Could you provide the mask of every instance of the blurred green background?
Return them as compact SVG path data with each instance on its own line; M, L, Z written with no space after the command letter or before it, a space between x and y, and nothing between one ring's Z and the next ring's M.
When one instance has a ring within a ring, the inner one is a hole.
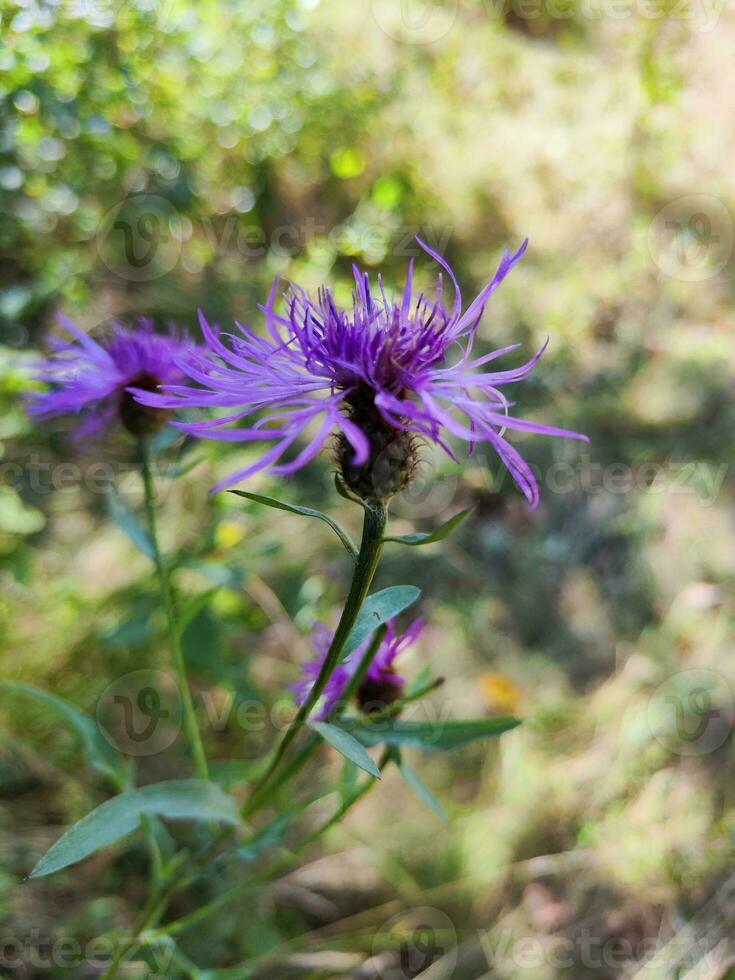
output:
M534 515L491 460L480 457L458 467L428 451L418 483L394 505L394 533L429 529L470 503L475 513L449 541L415 552L388 552L377 585L417 582L429 626L408 673L427 663L447 680L435 706L456 716L518 712L526 723L494 744L410 760L448 810L443 824L392 773L296 872L182 937L180 949L194 963L225 968L267 957L258 976L523 978L730 977L733 908L726 889L735 851L733 797L733 453L735 449L733 277L733 12L716 5L599 0L349 4L337 0L1 2L0 92L0 307L2 387L0 518L2 675L52 690L94 714L131 671L167 668L168 657L148 563L109 519L101 489L112 473L131 509L140 503L131 448L121 436L103 447L72 447L66 421L31 428L20 404L30 362L60 308L86 327L143 313L196 330L197 307L221 323L254 322L275 273L313 287L328 279L347 297L352 262L383 272L387 286L400 288L417 232L449 258L468 298L491 276L503 248L530 237L529 253L494 297L479 332L483 350L521 340L528 355L550 336L550 351L517 396L521 413L589 433L591 447L524 439L523 450L542 476L542 506ZM226 719L206 736L218 760L258 760L273 736L236 723L236 707L255 698L277 705L307 651L312 619L334 620L349 569L328 529L207 492L217 475L236 468L219 448L172 446L163 457L171 477L182 460L195 464L177 480L161 478L164 541L181 558L180 589L224 585L189 637L187 651L202 712ZM142 840L101 853L79 867L31 885L21 879L63 828L104 798L71 733L37 708L0 694L0 936L23 946L21 962L0 962L3 977L95 976L92 967L38 966L28 951L70 936L81 944L132 921L144 894L147 858ZM258 477L249 488L328 509L354 529L359 517L331 488L331 461L326 457L285 486ZM146 781L189 772L182 739L137 759ZM416 923L430 923L444 956L442 972L422 973L424 937ZM218 891L216 878L179 900L179 915ZM335 782L340 767L325 755L318 785ZM419 281L432 289L436 266L418 257ZM404 931L403 955L385 939Z

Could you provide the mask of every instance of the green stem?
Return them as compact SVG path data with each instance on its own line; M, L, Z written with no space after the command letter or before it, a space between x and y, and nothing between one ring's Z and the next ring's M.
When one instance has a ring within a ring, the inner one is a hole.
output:
M99 980L113 980L118 974L119 969L130 954L135 948L142 934L159 919L164 912L170 896L177 889L180 880L178 875L189 856L189 852L184 850L173 858L166 869L164 878L154 890L134 924L129 942L119 942L117 951L104 971L100 976Z
M382 503L371 501L365 507L362 538L349 593L338 625L319 674L305 702L300 708L285 733L267 770L255 786L254 791L243 812L245 816L251 815L267 801L271 794L271 781L285 754L320 698L335 668L339 662L340 656L366 597L378 564L382 547L382 538L386 520L386 509Z
M339 703L334 706L327 716L325 720L331 721L341 708L349 702L365 675L381 644L386 632L386 625L379 627L365 652L357 669L351 678L340 698ZM281 768L280 772L271 782L269 788L269 797L274 796L303 766L323 742L320 736L313 733L287 765Z
M184 711L184 725L192 754L196 773L199 778L208 780L208 768L204 749L188 682L173 598L168 572L161 552L157 534L156 505L151 466L150 448L148 442L144 437L138 442L141 472L143 481L148 528L160 587L167 618L171 651Z
M300 854L341 820L349 810L357 804L377 782L372 778L365 781L345 800L331 817L308 835L289 853L275 860L256 876L246 880L183 918L156 930L155 937L175 935L199 923L225 906L234 899L252 889L271 880L275 875L286 872ZM390 750L385 750L378 763L381 773L393 757Z

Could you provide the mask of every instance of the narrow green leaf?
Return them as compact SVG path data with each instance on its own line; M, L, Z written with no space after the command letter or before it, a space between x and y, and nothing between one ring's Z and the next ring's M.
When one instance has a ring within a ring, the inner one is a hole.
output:
M432 674L431 669L428 665L424 665L412 679L408 684L406 690L406 697L411 698L420 693L431 688L432 684Z
M411 546L418 546L432 543L445 539L468 516L472 509L472 507L459 512L434 531L429 533L422 533L418 532L412 533L402 536L388 536L383 538L383 542L389 542L398 543Z
M271 497L244 491L232 490L231 493L280 510L304 516L316 518L324 522L333 529L352 558L356 559L358 553L354 544L347 533L340 524L328 515L311 508L288 504Z
M128 766L124 760L107 740L98 726L92 718L71 703L57 696L24 683L10 681L0 684L0 690L4 690L31 698L45 707L49 707L64 719L79 737L91 767L111 780L118 789L122 789L126 783L128 772Z
M446 813L437 799L416 773L403 758L400 758L398 765L399 770L404 779L414 792L440 819L445 820L447 819Z
M346 758L377 779L381 778L377 764L373 760L359 741L343 729L327 722L309 722L311 727L339 752Z
M110 489L107 494L108 509L111 517L122 531L126 534L139 550L149 558L154 561L154 549L149 533L140 523L134 515L128 510L119 494L114 489Z
M213 587L192 597L180 608L177 618L177 629L181 637L189 625L208 604L209 602L218 591L218 587Z
M356 494L349 490L342 477L339 473L335 473L334 481L336 490L341 497L357 504L366 509L367 507L366 503Z
M285 813L277 816L260 830L246 843L237 849L238 858L249 863L257 860L267 851L281 844L287 831L295 817L296 813Z
M204 461L205 457L202 455L196 455L190 459L168 468L161 468L157 474L166 479L176 479L190 472Z
M390 719L376 722L372 725L365 721L350 727L351 733L364 745L369 747L383 743L390 745L407 745L425 749L442 750L456 748L477 740L499 735L516 727L522 722L518 719L507 717L464 720L406 721L398 719Z
M420 589L413 586L396 586L387 588L368 597L365 601L344 647L341 659L345 660L381 625L388 622L415 602L421 594Z
M338 788L340 795L343 800L348 799L353 793L358 783L359 773L358 767L348 759L345 758Z
M170 781L146 786L107 800L71 827L43 856L31 873L32 878L44 876L76 863L98 850L119 840L137 828L143 815L153 815L175 820L211 821L235 825L239 823L237 803L215 784L201 780L191 779Z

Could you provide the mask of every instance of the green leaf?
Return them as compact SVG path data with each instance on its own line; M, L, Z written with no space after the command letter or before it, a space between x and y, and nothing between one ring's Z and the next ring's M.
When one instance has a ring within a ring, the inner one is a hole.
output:
M116 490L110 489L107 494L108 509L111 517L119 527L130 539L142 553L152 560L155 558L153 545L149 533L140 523L137 519L127 508Z
M383 542L389 542L398 543L411 546L418 546L432 543L445 539L468 516L472 509L472 507L459 512L434 531L429 533L422 533L418 532L412 533L402 536L388 536L383 538Z
M428 690L433 686L431 669L428 665L424 665L412 679L407 686L405 694L406 698L412 698Z
M339 473L335 473L334 483L338 494L345 499L358 504L365 509L367 508L366 503L356 494L349 490L342 477Z
M44 876L74 864L100 849L113 843L135 830L143 815L153 815L175 820L212 821L234 825L239 823L238 807L234 800L215 784L201 780L191 779L170 781L146 786L117 796L103 803L71 827L43 856L31 873L32 878Z
M439 802L413 769L403 759L399 757L398 766L400 772L406 782L414 792L440 819L445 820L447 819L446 813Z
M49 707L64 719L76 733L81 741L91 767L111 780L118 789L122 789L126 784L129 770L125 761L107 740L93 719L71 703L57 696L24 683L8 681L0 684L0 689L28 697L45 706Z
M381 778L377 765L357 739L343 729L327 722L310 722L310 726L333 747L346 758L377 779Z
M246 843L237 849L238 858L247 862L253 862L257 860L267 851L281 844L288 830L296 815L295 813L285 813L277 816L260 830Z
M315 509L288 504L271 497L244 491L232 490L231 493L280 510L304 516L316 518L324 522L333 529L352 558L356 559L358 552L346 531L333 518Z
M345 645L341 657L342 662L346 659L381 625L388 622L415 602L420 597L421 590L413 586L395 586L387 588L368 597L365 601Z
M192 597L180 608L177 618L177 628L180 638L191 623L204 609L218 591L218 587L213 587Z
M350 727L352 734L364 745L369 747L383 743L391 746L400 745L407 745L425 749L445 750L462 746L476 740L499 735L516 727L522 722L518 718L489 718L465 720L405 721L398 719L378 721L372 724L362 722Z

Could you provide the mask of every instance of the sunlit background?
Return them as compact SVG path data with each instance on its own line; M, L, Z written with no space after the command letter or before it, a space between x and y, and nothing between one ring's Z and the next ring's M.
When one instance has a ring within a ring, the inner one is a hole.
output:
M481 350L521 341L528 356L550 336L549 352L517 396L521 414L588 433L591 446L524 438L523 451L542 477L542 505L535 515L490 457L457 465L428 450L417 483L394 504L394 533L431 529L466 505L475 512L450 540L427 548L387 552L376 586L417 582L428 627L407 672L429 665L447 681L434 698L436 710L457 716L517 713L526 723L492 744L409 758L448 812L444 823L393 773L288 877L181 936L180 949L190 962L232 968L266 957L258 977L457 978L722 978L732 976L727 886L735 849L732 737L735 546L731 461L735 450L733 277L735 20L723 4L646 0L388 2L180 0L4 2L0 54L0 306L2 385L0 517L2 674L53 691L98 716L133 671L167 670L168 657L149 564L108 516L110 483L133 510L140 502L132 448L122 435L106 445L73 445L67 420L32 427L18 397L59 308L87 328L143 314L196 331L197 307L222 324L255 323L275 273L314 289L326 279L347 299L352 263L383 273L387 289L400 288L411 255L421 284L432 290L437 267L413 242L417 233L452 261L467 299L492 275L504 247L530 239L528 254L492 299L479 333ZM237 706L259 699L277 707L307 654L312 620L335 621L349 565L327 528L207 490L250 450L171 446L160 488L165 546L181 554L180 588L223 587L188 635L187 654L219 777L234 784L272 743L272 729L253 731L238 720ZM1 692L0 938L29 948L69 935L81 944L133 921L144 894L147 858L142 840L99 853L77 868L31 885L21 880L62 829L105 798L70 731L40 709ZM332 462L326 456L284 485L260 476L249 487L328 510L356 531L360 516L332 490ZM137 762L146 782L189 773L184 744L174 731ZM21 963L0 962L7 977L95 976L83 968L37 967L25 953ZM180 898L179 915L216 892L216 881ZM247 977L251 973L196 972L193 966L169 977ZM340 773L327 754L319 776L326 788ZM421 973L438 956L445 972ZM321 787L297 785L296 799Z

